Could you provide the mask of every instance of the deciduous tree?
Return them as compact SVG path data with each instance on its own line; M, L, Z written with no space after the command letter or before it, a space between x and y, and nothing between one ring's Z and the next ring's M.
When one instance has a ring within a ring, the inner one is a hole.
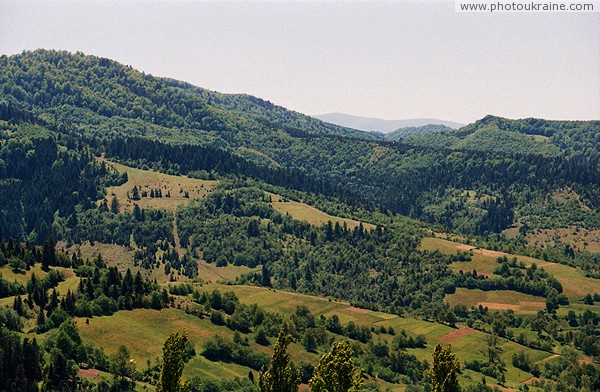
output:
M162 366L159 380L156 387L156 392L185 392L190 390L189 383L180 381L185 364L185 352L188 341L187 334L177 332L170 335L166 340L163 347L163 351Z
M450 347L443 347L439 344L434 348L433 359L433 365L429 372L432 384L432 392L458 392L460 389L457 376L457 371L460 365L451 351Z
M360 390L363 382L362 371L354 364L353 351L345 341L341 341L334 344L330 352L322 356L314 371L314 375L308 382L312 392L352 392Z
M259 387L261 392L297 392L301 376L299 370L295 369L291 362L289 353L287 353L287 348L293 337L287 331L285 325L279 333L277 342L274 347L274 353L268 368L263 367L259 374Z

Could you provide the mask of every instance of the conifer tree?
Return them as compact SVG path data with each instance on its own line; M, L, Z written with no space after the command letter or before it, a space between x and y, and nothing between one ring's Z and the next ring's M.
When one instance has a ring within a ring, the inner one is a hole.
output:
M44 329L46 321L46 317L45 316L43 307L41 307L37 319L37 329L40 333Z
M18 296L16 296L13 302L13 310L15 310L19 316L23 316L24 315L24 311L22 299L20 295Z
M118 214L120 209L120 205L118 200L116 196L113 196L110 206L110 212L115 213L113 214Z
M56 265L56 254L55 250L56 242L54 237L52 233L50 233L45 242L43 247L42 262L42 270L47 271L49 270L49 266Z

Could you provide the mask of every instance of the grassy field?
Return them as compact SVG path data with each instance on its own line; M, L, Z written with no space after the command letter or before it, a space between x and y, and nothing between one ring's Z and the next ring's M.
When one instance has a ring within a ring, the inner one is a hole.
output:
M57 250L65 251L70 254L76 253L80 251L83 259L93 260L100 254L106 263L112 266L117 266L120 271L124 271L128 268L137 271L133 266L133 261L134 251L123 246L115 244L106 244L95 242L93 245L89 242L85 242L81 244L75 244L68 248L66 246L62 241L57 244Z
M491 310L512 310L517 313L528 314L535 314L540 310L545 309L545 298L521 293L509 290L501 291L484 291L477 289L473 290L461 288L457 288L455 293L446 296L445 300L453 307L460 303L464 304L468 307L476 307L480 305L488 308Z
M210 193L218 181L212 180L203 180L165 174L153 171L133 168L117 163L105 160L105 162L121 173L126 172L128 176L128 181L124 184L119 186L107 188L108 201L110 202L112 194L116 195L119 202L121 211L132 210L134 202L130 198L133 187L137 186L142 197L142 192L147 192L149 196L143 197L135 202L141 208L149 209L149 208L175 211L179 205L188 203L192 199L202 197ZM163 197L159 198L150 198L150 191L160 189ZM185 192L189 193L189 198L185 198ZM170 192L170 197L165 196Z
M572 226L567 228L543 229L538 229L527 233L525 237L529 245L533 246L542 247L548 246L549 247L555 246L558 239L563 244L569 244L575 249L582 251L584 250L595 253L600 253L600 229L588 229ZM514 238L519 235L519 231L518 227L512 227L503 231L503 234L510 238Z
M288 214L295 219L305 221L313 225L321 225L330 221L334 224L338 222L341 226L345 223L350 230L356 227L361 223L359 221L351 219L338 217L330 215L312 206L299 202L285 199L279 195L270 193L267 193L271 196L272 200L271 204L273 208L282 214ZM374 229L375 225L363 222L363 227L369 230Z
M235 285L229 286L217 284L204 285L200 290L211 291L217 288L222 291L233 291L243 304L256 304L267 309L274 309L284 315L290 315L294 313L298 305L302 305L307 306L310 311L317 316L323 315L328 316L336 314L340 317L340 321L344 323L351 321L361 325L375 323L386 319L398 317L393 315L352 307L349 303L321 297L300 294L254 286L247 286Z
M85 324L85 319L77 319L77 324L84 339L91 341L103 347L109 355L115 352L119 346L124 345L130 350L138 368L145 368L148 358L153 362L162 355L162 346L165 340L172 332L185 331L190 339L195 345L197 351L201 351L203 342L217 334L230 337L234 334L229 329L215 326L207 319L200 319L177 309L164 309L160 311L145 309L139 309L131 311L120 311L110 317L98 317L89 319L89 324ZM185 372L186 377L199 376L206 376L212 378L223 378L246 377L249 369L238 365L213 362L198 356L186 365Z
M199 289L209 291L217 288L223 292L232 290L244 304L257 304L266 310L291 316L298 305L306 305L315 316L337 314L343 323L353 321L359 325L366 325L392 327L398 332L403 329L412 335L423 334L429 343L425 349L410 349L409 351L420 359L431 361L433 349L437 343L450 344L460 361L478 359L483 360L486 355L485 333L463 327L459 329L410 317L404 317L352 307L346 302L252 286L229 286L215 283L204 285ZM195 345L197 353L201 352L203 343L216 334L232 337L233 332L227 328L214 325L208 320L185 314L182 310L172 308L159 311L146 309L118 312L112 316L91 318L88 325L83 318L76 320L83 338L102 346L109 354L115 352L120 345L128 346L139 369L146 367L146 361L160 357L163 342L170 333L177 331L186 331ZM185 372L186 377L199 376L213 378L246 377L250 369L239 365L210 361L198 355L186 365ZM524 349L535 362L551 355L545 352L528 349L515 343L500 339L501 357L507 366L507 386L516 390L530 375L511 366L512 354ZM320 354L308 353L295 342L290 347L293 359L316 363ZM481 381L481 375L471 371L465 371L460 375L462 384ZM272 346L264 347L254 344L251 333L249 339L253 348L271 356ZM373 338L391 341L393 336L382 334ZM497 384L493 378L487 377L489 385ZM396 385L393 390L403 390Z
M207 263L204 261L200 260L198 266L198 277L202 279L205 282L209 283L227 281L233 281L238 276L252 272L260 272L262 267L260 265L255 268L251 268L246 266L236 266L232 264L228 264L223 267L218 267L213 263Z
M41 270L41 264L36 264L35 266L30 268L30 270L19 273L14 272L11 267L7 265L0 267L0 273L4 279L11 282L16 281L24 284L31 279L31 275L35 274L38 278L43 279L46 277L47 273Z
M456 262L451 264L451 268L455 270L471 271L476 270L479 274L491 275L493 271L498 265L495 260L500 256L517 257L517 261L521 261L527 266L536 263L538 267L542 267L551 274L562 284L565 295L570 298L580 298L584 296L588 293L600 292L600 280L598 280L586 277L583 271L579 269L526 256L514 256L507 253L477 248L468 245L450 241L439 238L432 238L428 237L423 239L420 248L424 250L439 250L444 253L453 254L460 250L471 250L473 253L472 261L466 262Z

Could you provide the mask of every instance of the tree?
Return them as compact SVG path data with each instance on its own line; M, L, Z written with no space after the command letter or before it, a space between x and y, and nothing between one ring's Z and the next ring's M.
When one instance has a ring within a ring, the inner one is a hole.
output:
M274 353L268 368L263 367L259 373L259 387L261 392L297 392L301 376L299 371L292 366L290 356L287 352L287 348L293 337L287 331L285 325L279 333L277 342L274 347Z
M56 265L56 251L55 253L56 240L51 232L46 239L44 243L42 257L42 269L45 271L49 271L49 266Z
M434 348L433 359L433 365L429 372L432 384L432 392L456 392L460 390L457 375L457 371L459 368L459 364L454 355L451 351L450 347L443 347L439 344Z
M113 214L118 214L120 209L120 205L116 195L112 197L112 198L110 206L110 212L115 213Z
M163 347L163 351L162 366L159 380L156 387L156 392L184 392L190 390L189 383L180 381L185 364L184 360L186 348L188 341L187 334L177 332L170 335L166 340Z
M345 341L341 341L334 344L330 352L322 356L314 370L314 375L308 382L312 392L352 392L360 390L363 382L362 371L354 364L353 351Z
M43 332L45 327L46 322L46 318L44 313L44 309L41 307L40 306L40 311L38 314L37 320L36 325L37 323L37 329L39 332Z
M134 185L133 189L132 190L132 197L131 195L132 200L138 200L142 199L140 197L139 191L137 185Z
M111 358L110 365L111 373L113 373L114 379L113 386L113 390L118 391L130 391L135 389L135 382L130 379L134 376L135 368L131 361L130 354L127 348L123 345L118 348L118 350Z

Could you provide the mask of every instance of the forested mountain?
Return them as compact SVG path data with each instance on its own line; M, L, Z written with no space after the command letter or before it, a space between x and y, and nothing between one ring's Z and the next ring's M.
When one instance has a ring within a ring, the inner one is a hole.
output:
M482 119L466 126L458 130L424 137L414 137L409 143L414 145L442 147L460 150L469 149L487 151L499 151L550 156L563 156L589 160L592 165L598 163L600 152L600 121L552 121L532 118L517 120L513 120L492 116L487 116Z
M318 356L338 347L336 339L346 340L369 381L368 391L401 383L416 391L435 383L429 372L430 345L460 324L460 333L478 333L481 346L462 357L461 379L474 390L492 390L479 381L482 375L511 387L532 376L551 389L575 388L592 391L600 387L600 370L592 362L600 358L600 319L595 312L599 300L600 254L591 247L574 245L557 235L540 246L532 245L528 238L548 229L590 234L600 231L600 123L506 119L490 116L457 130L435 127L399 130L400 141L328 124L250 96L218 94L183 82L146 75L114 61L76 53L38 50L0 59L0 365L0 390L132 390L134 380L160 386L165 365L146 356L147 368L135 372L126 347L108 355L82 340L80 333L110 346L106 324L140 316L139 329L178 325L201 326L203 343L201 376L227 363L227 372L250 372L244 380L211 384L202 379L191 380L190 390L258 390L252 370L264 381L270 342L288 330L295 341L295 355L301 359L297 381L309 382L319 370ZM303 304L291 310L287 304L245 304L251 296L244 289L258 295L295 295L327 305L318 318ZM466 305L458 299L466 293L519 298L519 305L492 312L482 300ZM87 366L112 373L112 382L85 383L76 371ZM331 308L370 318L370 326L341 321ZM427 336L393 328L406 322L428 331ZM211 290L216 281L225 282L242 295ZM197 356L193 344L178 348L188 362ZM543 367L541 359L555 351L564 357ZM109 256L82 257L81 250L105 250ZM45 336L43 346L20 333ZM463 244L454 244L432 236L462 239ZM508 350L503 361L499 338Z
M569 188L580 195L583 205L596 211L600 205L600 175L598 169L598 122L555 122L540 120L507 120L490 116L457 131L410 138L405 144L370 140L367 134L329 125L252 97L217 94L183 83L146 75L112 61L82 54L39 50L0 59L1 69L2 99L10 110L25 111L61 133L73 132L106 141L114 138L143 137L170 143L211 146L252 162L259 168L266 166L297 171L314 183L326 184L328 194L415 217L467 233L499 232L513 224L515 214L525 201L559 189ZM141 156L126 156L134 153L126 149L117 154L120 159L157 160L169 165L161 156L140 151ZM465 198L464 193L472 190L477 191L477 198ZM303 190L314 190L322 185L304 185ZM254 170L253 175L260 177L262 170Z

